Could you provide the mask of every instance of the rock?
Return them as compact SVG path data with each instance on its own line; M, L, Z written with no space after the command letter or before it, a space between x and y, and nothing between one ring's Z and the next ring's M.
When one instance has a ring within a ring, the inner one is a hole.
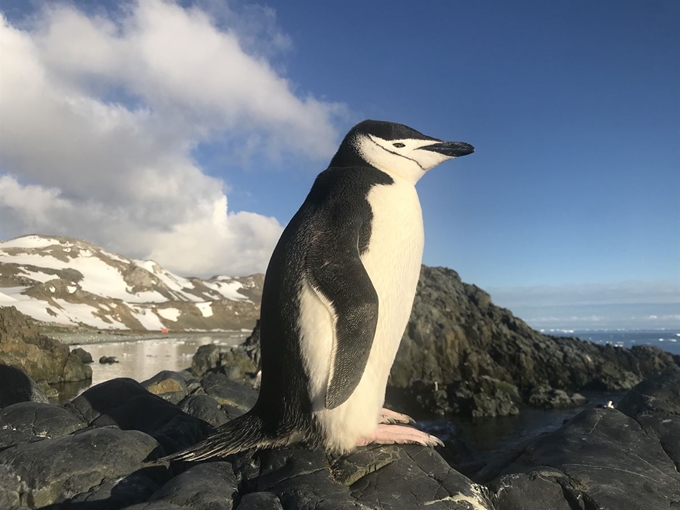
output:
M570 394L563 390L556 389L543 385L534 389L528 397L528 403L534 407L548 409L555 409L577 407L587 404L587 398L578 393Z
M361 449L352 454L329 461L322 452L297 449L263 451L254 457L256 469L240 471L245 481L246 490L255 493L274 493L278 498L285 509L317 508L321 510L356 508L389 508L394 510L419 508L446 509L494 509L485 494L486 490L455 471L432 449L411 445L402 447L388 446ZM269 494L267 499L275 503Z
M227 376L231 380L239 382L244 382L253 386L259 367L252 359L253 353L259 349L252 345L247 347L241 346L230 347L225 350L221 350L218 346L211 344L199 347L192 360L191 372L195 375L200 377L209 373L220 373Z
M284 510L279 499L276 495L270 492L258 492L245 494L241 499L237 510Z
M591 343L572 338L552 337L538 333L508 311L494 305L489 295L475 286L463 283L456 272L449 269L423 266L412 313L393 366L388 384L388 400L394 409L403 410L421 406L416 397L434 404L427 412L456 412L478 416L511 414L518 411L514 403L514 386L522 403L529 404L533 389L542 386L569 392L585 389L614 391L630 389L645 377L657 374L668 368L680 366L680 357L649 346L639 346L629 349ZM437 384L440 394L423 397L421 389ZM492 378L499 382L490 385L483 377ZM506 392L500 388L499 383L509 385ZM411 385L416 385L416 391L407 391ZM537 404L546 405L545 401L538 399Z
M74 349L71 352L77 356L81 361L82 363L87 364L94 362L92 356L89 352L82 348L79 347Z
M191 370L194 375L199 377L205 374L219 365L220 355L220 351L218 346L213 344L208 344L199 347L197 351L192 358L192 363Z
M177 372L169 371L165 370L160 372L151 378L140 384L151 393L158 395L172 403L176 404L188 395L187 383L184 377Z
M238 485L231 464L227 462L212 462L194 465L186 471L170 480L151 496L147 503L128 508L128 510L162 510L168 508L194 510L232 510L234 506L234 500L238 494ZM268 507L259 507L264 510Z
M0 380L2 383L0 386L0 408L5 407L20 402L29 402L27 401L47 403L48 399L33 379L20 370L11 366L0 364Z
M609 508L621 510L643 510L669 508L680 504L680 474L657 439L648 435L635 420L616 410L604 408L583 411L555 432L544 434L530 441L505 462L491 463L473 478L480 482L488 482L497 510L524 509L529 510L586 508Z
M0 410L0 450L8 447L38 439L62 437L84 428L87 424L62 407L36 402L21 402L6 407Z
M158 396L151 394L133 379L120 378L108 381L92 387L65 406L91 426L98 427L113 425L125 430L138 430L153 436L163 447L166 453L173 453L205 438L213 430L209 425L183 412L176 406Z
M101 364L112 364L119 363L115 356L101 356L99 360L100 365Z
M77 496L94 490L107 480L120 480L135 472L143 472L148 478L161 480L168 477L167 470L161 466L147 468L142 463L147 459L154 458L155 451L160 450L156 441L146 434L136 431L124 431L114 427L90 429L70 436L17 445L0 452L0 487L8 487L4 493L15 501L19 500L31 508L39 508L66 501ZM16 479L21 480L20 485L15 484Z
M254 405L257 399L257 394L251 386L233 381L223 374L219 373L210 373L201 379L201 384L206 393L214 398L220 405L227 405L241 410L245 412L251 409Z
M243 348L247 355L252 361L258 372L261 366L260 330L261 332L260 320L258 319L254 328L250 336L246 338L241 347Z
M658 438L663 449L680 471L680 370L671 370L653 378L643 381L626 394L618 405L618 409L638 422L650 437Z
M68 346L40 334L33 320L22 314L13 307L0 307L0 363L15 367L29 376L38 383L45 382L50 384L88 380L92 378L92 370L79 359L77 355L70 352Z
M178 405L182 410L188 414L204 421L216 428L230 420L244 413L243 410L230 406L222 406L213 398L205 394L191 395L182 400Z

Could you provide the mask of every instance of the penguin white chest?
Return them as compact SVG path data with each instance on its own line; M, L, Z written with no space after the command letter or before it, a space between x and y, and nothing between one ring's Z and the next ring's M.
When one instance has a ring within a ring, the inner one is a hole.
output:
M371 235L367 251L361 257L362 262L378 295L379 301L379 314L377 328L367 369L375 372L379 387L377 391L381 392L383 397L388 375L410 316L421 266L424 241L424 234L421 207L415 187L411 184L403 181L396 181L392 185L374 186L367 197L372 210Z

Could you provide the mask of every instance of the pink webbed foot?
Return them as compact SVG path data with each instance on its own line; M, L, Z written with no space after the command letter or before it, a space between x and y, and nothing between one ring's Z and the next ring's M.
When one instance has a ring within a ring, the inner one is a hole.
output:
M382 424L411 424L416 422L410 416L393 411L386 408L382 408L380 412L379 423Z
M443 442L436 437L414 428L400 425L379 424L374 433L358 440L357 446L365 446L371 444L418 444L424 446L444 446Z

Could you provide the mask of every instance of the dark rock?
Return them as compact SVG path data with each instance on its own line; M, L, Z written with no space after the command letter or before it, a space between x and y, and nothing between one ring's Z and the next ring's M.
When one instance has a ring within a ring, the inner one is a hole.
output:
M176 406L158 396L151 394L133 379L120 378L105 382L90 388L66 406L92 426L99 427L114 425L125 430L138 430L153 436L163 447L166 453L173 453L205 438L212 429L208 424L183 412Z
M80 347L73 349L71 352L77 356L81 361L83 363L88 364L93 362L93 359L91 353Z
M283 508L290 509L316 508L320 509L375 508L389 508L394 510L419 508L448 509L493 509L483 489L455 471L432 449L415 446L384 446L361 449L352 454L329 461L322 452L297 449L276 450L266 451L256 454L258 469L253 473L242 473L247 489L254 492L270 492L278 496Z
M219 373L234 381L247 383L252 386L254 384L259 367L252 359L253 353L259 349L253 345L246 347L242 345L226 348L226 350L222 350L216 345L210 344L199 347L192 360L191 372L195 375L200 377L209 373Z
M20 402L29 402L27 401L47 403L48 399L33 379L20 370L11 366L0 364L0 381L3 381L0 385L0 408Z
M604 408L583 411L558 430L532 439L506 462L498 464L492 463L472 478L484 482L488 481L498 510L519 509L538 510L548 508L564 509L583 508L609 508L621 510L644 510L667 508L680 504L680 475L657 439L649 436L637 422L617 410Z
M167 478L167 470L160 466L149 468L142 465L145 459L155 458L156 451L160 450L156 441L146 434L136 431L125 431L112 427L87 430L70 436L19 445L0 452L0 487L4 487L6 498L16 501L17 497L30 508L39 508L66 501L83 493L90 492L107 480L119 480L135 472L157 480ZM17 487L16 479L22 481Z
M204 421L216 428L224 423L244 414L244 410L231 406L219 404L215 399L205 394L189 395L178 404L181 409L188 414Z
M159 483L167 479L168 474L156 467L156 474L151 468L145 468L121 478L105 479L98 485L86 492L81 493L69 500L64 506L70 509L82 508L88 510L117 510L123 508L130 508L130 505L146 501L159 487Z
M5 407L0 412L0 450L17 444L45 438L54 438L68 435L87 426L85 422L79 419L63 407L37 402L22 402Z
M258 492L246 494L242 497L236 510L284 510L279 499L276 495L270 492Z
M100 365L101 364L112 364L119 363L115 356L101 356L99 360Z
M190 510L232 510L234 499L238 495L237 482L231 464L227 462L210 462L212 463L197 464L168 482L152 495L146 504L135 506L140 510L161 510L165 508L178 508Z
M423 266L411 317L391 371L388 395L392 406L397 409L408 409L421 404L408 399L410 385L438 385L438 390L446 394L425 398L434 402L436 407L427 411L474 413L478 415L501 415L516 412L510 391L500 399L498 385L481 382L484 376L517 388L520 399L527 404L533 388L541 386L572 392L586 389L615 391L629 389L645 377L657 374L670 367L677 367L680 363L680 357L652 347L642 346L626 349L568 338L552 337L538 333L508 311L494 305L489 295L475 286L462 283L456 272L449 269ZM470 399L469 392L477 396L483 394L484 398ZM423 392L415 391L410 394L418 396Z
M619 404L618 409L638 422L650 437L657 438L663 449L680 471L680 370L673 370L652 378L643 381L626 394Z
M551 409L556 409L582 406L587 403L587 398L578 393L570 394L563 390L555 389L545 385L537 387L532 391L528 398L529 405L540 408Z
M162 371L151 378L140 384L151 393L157 395L174 404L180 402L188 393L187 384L185 378L177 372L169 371Z
M199 377L205 374L219 365L220 355L220 350L218 346L213 344L208 344L199 347L192 359L192 363L191 370L194 375Z
M246 411L250 410L254 405L257 399L257 393L251 386L233 381L223 374L219 373L210 373L201 379L201 384L206 393L214 398L218 403Z
M21 313L13 307L0 307L0 363L15 367L29 376L38 383L45 382L51 384L87 380L91 379L92 371L90 367L82 363L76 354L71 353L67 346L56 340L41 335L34 321Z
M261 367L261 359L260 336L261 328L259 319L258 319L254 328L249 337L243 342L242 347L255 366L257 371L259 371Z

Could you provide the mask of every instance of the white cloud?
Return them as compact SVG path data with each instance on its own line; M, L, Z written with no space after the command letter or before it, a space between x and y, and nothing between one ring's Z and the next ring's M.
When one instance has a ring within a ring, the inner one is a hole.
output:
M313 159L328 158L334 150L337 134L333 124L335 116L343 114L343 106L294 93L294 87L274 69L266 58L291 43L275 26L272 10L249 11L249 23L232 30L228 24L236 19L234 12L218 9L213 1L189 8L161 0L146 0L128 4L114 14L87 14L66 3L42 8L27 27L18 28L0 17L0 120L0 230L5 236L37 232L82 237L132 257L151 257L174 271L186 274L243 273L263 270L282 227L275 219L248 212L228 213L225 182L206 174L191 157L196 145L219 138L230 148L244 147L231 155L235 161L248 156L249 140L257 139L271 159L286 157ZM258 11L273 37L265 40L256 28Z

